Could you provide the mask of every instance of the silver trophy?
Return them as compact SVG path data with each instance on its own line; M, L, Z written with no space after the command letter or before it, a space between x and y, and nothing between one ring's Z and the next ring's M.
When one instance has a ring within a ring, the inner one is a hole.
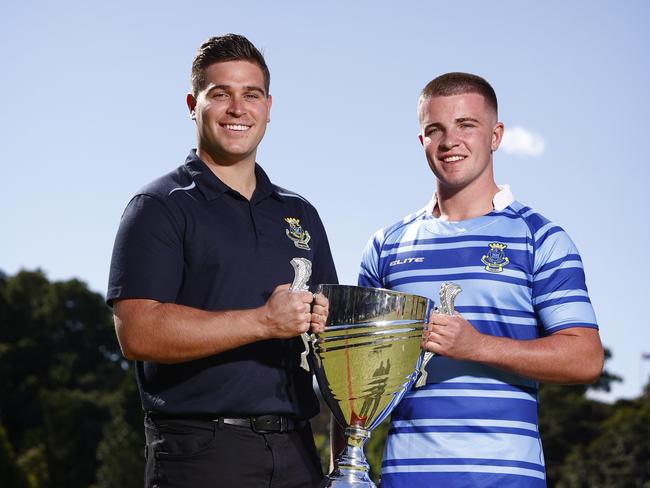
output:
M317 289L329 300L329 312L324 332L317 334L301 334L305 348L301 355L301 366L307 370L313 370L323 397L337 422L344 428L346 446L335 460L334 469L326 478L321 486L337 488L371 488L376 486L369 477L369 468L363 449L372 432L393 410L420 374L418 381L427 382L423 364L431 358L431 353L422 353L420 346L424 327L434 306L434 302L424 297L386 289L330 284L320 284ZM290 290L305 291L311 274L311 262L304 258L291 259L295 274ZM441 313L454 314L454 299L462 289L454 283L444 283L440 289Z
M368 475L369 467L362 449L372 430L389 415L415 380L422 357L420 346L423 328L433 303L426 298L390 290L331 284L321 284L317 290L329 299L329 313L324 332L315 335L310 341L314 354L310 357L322 396L338 422L344 429L346 446L336 459L333 472L328 475L322 486L333 487L376 487Z

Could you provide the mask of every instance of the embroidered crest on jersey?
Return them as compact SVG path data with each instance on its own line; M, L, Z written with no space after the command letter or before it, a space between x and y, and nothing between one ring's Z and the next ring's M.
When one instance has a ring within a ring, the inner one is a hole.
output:
M489 244L489 250L481 259L482 263L485 264L485 270L491 272L498 273L503 271L503 267L509 264L509 258L505 256L504 250L508 247L506 244L498 242L493 242Z
M286 235L294 242L295 246L301 249L306 250L311 250L308 244L311 238L309 232L303 228L300 224L300 220L296 218L290 217L283 219L289 224L289 228L286 231Z

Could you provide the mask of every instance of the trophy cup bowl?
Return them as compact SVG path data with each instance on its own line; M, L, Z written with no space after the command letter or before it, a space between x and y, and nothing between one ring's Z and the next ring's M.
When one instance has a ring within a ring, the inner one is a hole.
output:
M362 449L371 431L387 417L413 383L419 371L422 355L420 345L423 328L433 304L428 298L390 290L343 285L321 284L317 290L329 299L329 313L324 332L315 335L311 340L313 350L312 365L323 397L338 422L344 429L347 445L335 461L334 470L326 478L322 486L333 487L376 487L368 475L369 467Z

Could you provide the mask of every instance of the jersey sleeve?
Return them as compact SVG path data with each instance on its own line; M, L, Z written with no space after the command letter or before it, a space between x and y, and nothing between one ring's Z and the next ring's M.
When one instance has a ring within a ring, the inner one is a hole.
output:
M151 299L162 302L171 302L175 300L183 278L183 239L179 224L167 207L157 198L146 195L138 195L129 202L121 219L114 245L110 269L107 297L107 302L110 307L116 299L131 298Z
M598 328L594 311L588 295L582 260L576 247L566 232L558 226L549 223L535 233L534 240L536 245L534 263L533 288L533 304L547 334L551 334L560 330L572 327L581 327Z
M380 288L383 287L383 281L379 272L379 261L381 254L381 243L383 239L383 234L380 230L370 238L363 251L362 255L358 280L358 285L360 286Z

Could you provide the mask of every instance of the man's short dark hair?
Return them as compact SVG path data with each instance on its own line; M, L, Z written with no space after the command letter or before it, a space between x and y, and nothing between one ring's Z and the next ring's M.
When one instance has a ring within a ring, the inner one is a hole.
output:
M245 37L240 35L230 33L220 36L211 37L201 44L193 60L191 75L191 85L193 97L197 97L199 93L206 85L205 71L210 65L221 62L234 61L247 61L256 64L261 70L263 74L266 94L268 97L270 84L270 73L263 56L259 50Z
M430 98L441 96L448 96L475 93L482 95L486 102L494 109L495 113L498 113L498 104L495 92L491 85L483 78L474 74L459 72L451 72L439 76L428 83L421 92L419 99L419 104Z

